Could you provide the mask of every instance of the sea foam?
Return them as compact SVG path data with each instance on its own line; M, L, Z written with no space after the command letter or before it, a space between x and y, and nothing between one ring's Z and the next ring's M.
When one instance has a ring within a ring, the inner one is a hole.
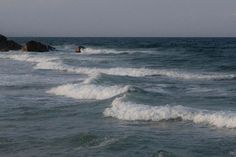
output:
M122 51L118 51L114 49L97 49L91 48L88 48L84 49L82 54L117 54L122 53Z
M108 86L110 87L96 85L90 84L68 84L64 85L50 89L47 93L64 96L77 99L92 99L101 100L111 98L115 96L119 95L128 91L129 90L129 86Z
M180 105L176 106L171 106L167 105L163 106L150 106L141 104L137 104L132 102L124 102L122 97L120 98L116 98L112 103L111 107L105 109L104 114L107 117L113 117L122 120L127 120L132 121L136 120L149 121L149 120L153 121L157 121L175 119L181 118L182 120L191 121L195 123L202 123L212 125L221 128L223 127L228 128L236 128L236 113L235 113L228 111L215 111L203 110L194 108L186 107Z
M147 76L158 75L170 78L178 79L193 80L201 80L228 79L232 79L236 77L235 74L215 73L200 73L186 72L178 70L164 69L159 69L137 68L125 68L121 67L109 68L100 68L76 67L67 65L63 63L60 59L56 57L42 56L37 56L25 54L21 55L9 55L8 57L15 60L24 61L34 63L36 63L35 67L33 68L38 69L43 69L58 70L65 71L73 73L79 73L83 74L92 75L102 73L110 75L126 76L137 77L142 77Z
M48 69L61 70L76 73L81 73L90 75L93 74L97 74L102 73L110 75L126 76L137 77L151 76L158 75L166 77L178 79L193 80L210 80L217 79L215 80L224 79L231 79L235 78L235 74L229 74L215 73L211 74L193 73L178 71L163 69L157 69L137 68L123 68L119 67L115 68L96 68L78 67L74 67L66 65L64 65L60 63L46 63L48 64L42 63L44 64L39 64L34 68L39 69Z
M133 50L128 49L130 50L124 49L110 49L106 48L108 49L102 48L97 49L93 48L87 48L83 50L81 54L102 54L100 55L105 54L127 54L142 53L149 54L158 53L155 51L147 50L135 49L137 50L133 49Z
M20 54L22 55L15 54L17 55L11 55L5 56L8 58L19 61L24 61L34 63L43 63L48 62L50 61L60 59L56 57L42 56L38 56L26 54Z

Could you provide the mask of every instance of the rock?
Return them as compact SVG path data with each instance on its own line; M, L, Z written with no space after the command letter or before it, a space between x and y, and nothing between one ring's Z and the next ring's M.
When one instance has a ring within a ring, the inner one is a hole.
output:
M7 37L4 36L0 34L0 51L4 51L15 50L19 50L23 47L22 46L15 42L11 40L8 40Z
M47 52L53 50L55 50L55 48L49 45L46 45L39 42L34 41L30 41L28 42L24 45L22 49L23 51L36 52Z
M0 34L0 42L8 40L6 39L8 38Z
M9 40L7 41L7 45L10 51L11 50L19 50L23 47L22 46L15 42L11 40Z

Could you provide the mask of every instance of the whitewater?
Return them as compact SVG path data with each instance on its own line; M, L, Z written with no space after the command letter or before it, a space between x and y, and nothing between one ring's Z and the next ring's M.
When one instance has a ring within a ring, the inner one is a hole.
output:
M112 117L117 118L123 120L130 120L132 121L137 120L150 121L148 120L155 121L168 120L179 119L179 118L186 121L192 121L195 123L203 123L215 126L221 128L225 127L226 128L236 128L236 112L224 111L212 111L186 107L180 105L176 106L171 106L167 105L163 106L151 106L129 102L126 102L122 100L124 98L120 97L122 98L117 98L112 102L111 107L112 108L106 108L103 114L107 117Z
M47 43L55 47L56 51L42 53L38 52L31 52L12 51L0 53L0 156L34 156L38 154L45 157L54 156L138 156L191 157L210 157L235 156L236 126L236 62L235 46L236 40L232 38L153 38L35 38L42 42ZM87 48L79 54L74 52L77 45L82 45ZM20 44L32 38L14 38Z
M36 63L35 67L33 68L38 69L44 69L57 70L66 71L70 72L87 74L89 75L102 73L110 75L128 76L137 77L142 77L147 76L158 75L172 78L181 79L192 80L190 79L196 80L207 79L205 80L214 79L233 79L235 78L235 74L214 73L210 74L205 72L205 73L196 73L185 72L177 70L158 69L136 68L119 68L121 67L113 68L97 68L75 67L64 64L57 58L53 57L39 56L41 57L31 56L27 54L21 54L19 55L12 55L4 56L4 57L20 61L24 61L32 63Z

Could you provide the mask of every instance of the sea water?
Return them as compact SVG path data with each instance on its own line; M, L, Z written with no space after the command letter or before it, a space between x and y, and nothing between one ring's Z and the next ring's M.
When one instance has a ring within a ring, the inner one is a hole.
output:
M232 157L236 156L236 38L12 38L22 44L31 39L47 43L55 47L56 51L42 53L14 51L0 53L0 157L66 157L95 156L108 157L112 156L143 157ZM81 53L75 53L75 47L82 45L87 48Z

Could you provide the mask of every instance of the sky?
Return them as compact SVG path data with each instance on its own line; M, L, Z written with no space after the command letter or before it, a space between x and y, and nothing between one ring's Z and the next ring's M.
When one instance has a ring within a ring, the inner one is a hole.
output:
M236 0L0 0L0 34L13 37L24 36L53 37L236 37Z

